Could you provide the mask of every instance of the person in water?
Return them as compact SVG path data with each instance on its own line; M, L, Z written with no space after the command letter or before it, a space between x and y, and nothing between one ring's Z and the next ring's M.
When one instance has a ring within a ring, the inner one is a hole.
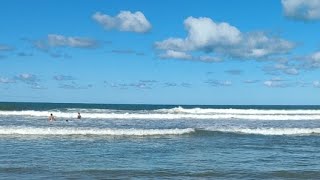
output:
M56 120L55 119L55 118L52 113L51 113L48 119L50 121Z
M81 116L79 111L78 114L77 119L81 119Z

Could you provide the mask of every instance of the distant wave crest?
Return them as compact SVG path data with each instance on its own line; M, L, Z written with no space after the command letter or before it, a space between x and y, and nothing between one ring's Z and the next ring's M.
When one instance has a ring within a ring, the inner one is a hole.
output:
M41 111L28 110L18 111L0 111L0 116L13 116L36 117L48 117L51 112L58 118L74 118L77 116L77 112L80 111L83 118L100 119L145 119L147 120L168 119L217 119L221 120L230 119L257 120L320 120L320 110L274 110L252 109L214 109L196 108L188 109L180 107L168 109L148 110L141 110L131 111L121 110L99 109L71 109L63 110Z

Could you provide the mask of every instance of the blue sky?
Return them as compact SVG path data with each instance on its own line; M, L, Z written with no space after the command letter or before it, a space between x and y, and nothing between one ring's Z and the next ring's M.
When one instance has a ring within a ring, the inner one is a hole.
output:
M0 36L0 101L57 102L112 103L182 104L319 104L320 96L320 1L312 0L273 0L267 1L245 0L222 0L182 1L174 0L152 1L145 0L139 1L93 0L70 1L58 0L1 1L0 10L1 31Z

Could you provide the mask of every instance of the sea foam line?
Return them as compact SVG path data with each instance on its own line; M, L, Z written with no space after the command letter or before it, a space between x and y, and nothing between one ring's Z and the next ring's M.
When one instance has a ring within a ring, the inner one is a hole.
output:
M212 131L230 133L248 134L265 135L296 135L300 136L311 135L320 135L320 128L206 128L205 131Z
M167 135L179 135L191 133L195 131L195 130L191 128L181 129L104 129L92 128L88 129L84 128L53 128L49 127L49 128L27 127L0 127L0 135L99 135L122 136L144 136Z
M231 119L256 120L320 120L320 114L175 114L153 113L143 113L145 114L139 113L81 113L82 117L86 119L88 118L95 119L129 119L152 120L164 120L169 119L167 120L180 119L210 119L214 120L216 119L220 120ZM47 118L51 112L49 111L36 111L31 110L27 111L0 111L0 116L15 116L32 117L36 117ZM69 119L76 118L78 113L72 112L73 113L68 112L53 112L53 115L58 119L64 118Z
M305 109L289 110L262 109L231 109L233 108L227 109L222 109L202 108L193 108L187 109L189 108L175 107L177 108L153 110L156 112L177 114L181 113L182 115L183 113L190 114L231 114L252 115L300 115L320 115L320 110Z

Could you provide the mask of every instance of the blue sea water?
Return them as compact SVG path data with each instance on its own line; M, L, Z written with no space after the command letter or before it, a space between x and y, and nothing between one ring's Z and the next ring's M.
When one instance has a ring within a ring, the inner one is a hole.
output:
M29 103L0 103L0 179L42 179L46 178L55 179L320 179L320 106L205 106L127 105L77 104ZM48 116L52 113L55 117L55 121L48 121ZM78 111L82 116L81 120L76 119Z

